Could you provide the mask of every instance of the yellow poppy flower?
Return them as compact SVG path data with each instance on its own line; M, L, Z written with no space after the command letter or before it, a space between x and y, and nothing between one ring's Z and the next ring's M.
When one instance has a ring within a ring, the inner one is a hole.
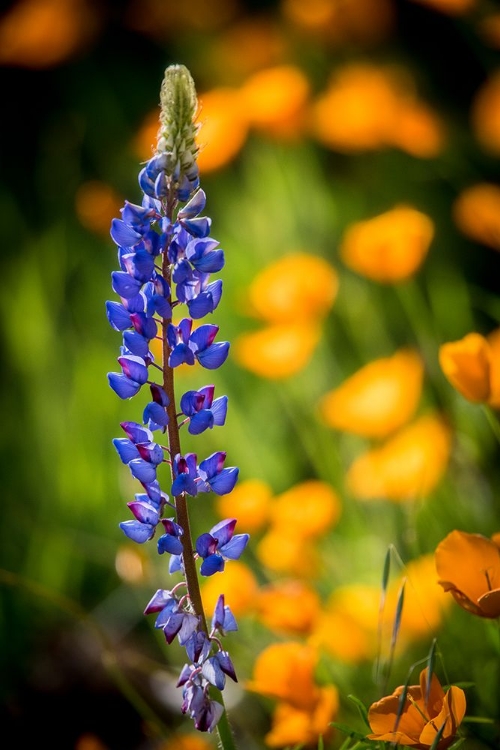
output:
M381 283L395 283L406 280L415 274L427 255L434 233L434 224L428 216L412 207L401 205L373 218L353 224L346 231L341 242L340 255L345 264L354 271L374 281Z
M429 414L420 418L393 436L381 446L368 451L355 459L348 470L346 479L349 490L356 497L363 500L378 499L385 499L397 502L427 496L436 486L446 470L451 448L451 431L440 416Z
M450 687L445 693L436 675L432 674L428 691L428 667L420 673L420 684L408 686L402 713L400 707L401 696L404 691L404 686L398 687L391 696L385 697L369 707L368 718L372 733L368 735L368 739L394 743L398 745L415 747L424 750L433 746L439 731L443 728L441 738L437 743L436 750L442 750L450 745L465 714L466 700L463 690L455 686Z
M470 612L484 618L500 618L500 538L496 534L491 540L481 535L454 530L441 541L436 549L435 560L439 583L445 591L450 592L459 605Z
M424 371L422 359L417 353L404 348L390 357L376 360L366 365L344 381L340 386L325 395L320 404L320 414L330 427L369 438L384 438L405 424L413 416L421 396Z

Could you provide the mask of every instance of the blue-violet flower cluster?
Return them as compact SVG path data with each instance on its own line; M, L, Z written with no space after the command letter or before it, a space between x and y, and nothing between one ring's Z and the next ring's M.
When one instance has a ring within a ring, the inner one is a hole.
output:
M149 393L139 421L121 422L124 435L112 441L120 458L143 488L128 505L132 518L119 524L126 537L141 544L155 538L159 555L169 554L169 573L181 573L182 579L170 589L158 589L146 607L145 615L156 613L155 626L162 630L169 645L175 638L185 648L188 659L177 682L183 691L182 712L190 716L199 731L212 731L224 712L224 705L211 697L210 685L222 692L227 677L237 680L229 653L222 648L221 637L238 627L221 593L209 628L202 607L198 574L206 577L223 570L227 560L238 559L249 541L248 534L235 534L236 519L225 519L192 542L189 524L188 497L211 492L221 495L231 492L239 476L237 467L225 467L226 452L218 451L200 461L195 453L182 454L179 434L183 425L193 436L226 423L227 396L216 397L211 383L184 393L176 407L173 370L181 364L195 365L211 371L223 365L228 355L229 343L216 341L218 326L210 323L194 324L216 310L222 295L222 281L210 279L224 267L224 254L217 241L209 236L212 221L203 214L206 198L199 184L196 138L197 100L193 80L185 67L177 65L167 68L161 91L160 125L155 153L138 174L143 197L140 206L126 201L119 218L112 221L111 236L117 247L119 270L112 273L112 288L120 300L106 302L107 317L112 327L123 335L118 362L121 371L108 373L109 385L121 399L131 399L143 389ZM163 464L170 465L170 495L161 489ZM160 340L162 349L161 363L154 360L151 341Z

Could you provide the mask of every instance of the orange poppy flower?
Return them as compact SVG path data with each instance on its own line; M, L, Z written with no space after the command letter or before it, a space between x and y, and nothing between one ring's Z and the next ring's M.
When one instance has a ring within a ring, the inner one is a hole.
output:
M347 228L340 246L340 255L345 264L356 272L380 283L396 283L408 279L417 271L427 254L434 234L434 224L428 216L408 206L401 205L373 218L356 223Z
M123 205L123 199L115 192L113 188L105 183L95 180L82 183L79 187L75 197L75 211L82 225L91 231L108 238L112 219L118 215L120 209Z
M351 584L336 589L329 599L326 607L315 620L313 629L308 641L311 645L323 649L334 658L346 663L355 664L373 657L377 650L377 631L380 600L380 587L360 584Z
M376 360L364 366L335 389L325 395L320 404L320 412L327 424L335 429L341 430L369 438L383 438L402 426L412 417L416 409L421 395L424 370L422 361L419 355L411 350L403 349L389 357Z
M439 732L443 729L441 737L436 746L436 750L442 750L450 745L455 737L466 710L466 700L463 690L455 686L450 687L445 693L436 675L432 674L428 696L428 667L420 673L420 685L408 686L403 710L398 721L398 716L400 709L400 697L405 690L404 686L398 687L391 696L385 697L369 707L368 718L372 733L368 735L368 739L395 743L399 745L415 747L419 750L425 750L433 745Z
M495 71L480 88L477 93L472 104L471 114L472 126L476 137L480 144L486 151L494 156L500 156L500 71Z
M453 206L453 218L459 229L467 236L475 241L483 244L496 250L500 250L500 186L489 183L483 182L472 185L461 192Z
M271 379L281 379L290 377L304 369L309 362L320 339L320 332L318 324L306 323L287 323L271 325L258 331L242 334L236 339L233 350L234 357L238 364L258 376Z
M312 647L293 641L286 641L272 644L263 650L256 658L253 670L253 679L246 683L247 689L269 697L285 701L298 709L307 711L312 709L318 698L318 688L313 677L317 663L317 653Z
M98 29L100 21L95 12L84 0L23 0L13 4L0 20L0 64L15 65L35 69L44 69L60 64L89 43Z
M385 499L397 502L426 496L435 488L445 472L451 450L451 432L441 417L428 413L393 436L381 446L368 451L354 460L347 473L347 484L350 491L354 496L362 500Z
M304 73L294 65L281 65L257 71L249 77L240 89L241 104L242 110L246 112L250 125L262 131L287 137L296 137L302 133L305 107L309 97L310 85Z
M271 731L265 737L266 744L270 747L312 746L316 747L319 737L326 738L331 732L331 722L335 719L339 706L338 689L332 685L318 688L316 701L310 709L306 710L298 708L286 702L279 702L273 714Z
M235 560L216 576L209 577L203 582L201 590L204 609L208 617L212 616L216 603L222 591L225 598L225 604L229 606L235 617L252 612L255 607L255 600L258 593L258 584L254 574L250 568L241 561Z
M263 481L258 479L250 479L239 482L230 494L216 497L216 510L221 519L233 516L237 518L240 526L250 533L254 532L262 528L268 518L272 496L271 488Z
M199 95L198 99L200 108L197 120L202 125L196 139L200 149L197 161L201 173L207 173L221 168L233 160L242 148L246 140L248 132L248 124L244 111L241 106L240 92L236 88L220 87Z
M284 533L280 528L271 528L261 539L256 548L256 554L261 564L266 568L274 572L304 579L319 576L321 571L318 546L313 539L300 539L300 555L298 551L296 535Z
M440 584L445 591L449 591L460 606L472 613L485 618L500 618L500 538L498 534L489 539L481 535L454 530L441 541L436 549L435 556L436 568Z
M463 339L441 345L439 352L439 361L444 374L450 383L469 401L477 403L487 403L494 407L500 406L500 338L497 330L487 338L477 333L469 333Z
M295 540L315 537L324 533L338 522L341 512L341 502L339 496L330 485L320 480L305 480L276 497L270 509L270 516L272 528L290 536ZM297 508L301 509L300 523L297 520Z
M253 280L248 291L248 298L251 313L270 323L285 324L294 321L309 321L322 319L333 305L338 291L338 274L329 262L321 257L305 252L294 252L283 256L265 267Z
M271 630L292 635L299 635L309 633L319 613L320 605L319 597L316 590L299 580L285 580L269 584L258 591L256 609L259 620Z

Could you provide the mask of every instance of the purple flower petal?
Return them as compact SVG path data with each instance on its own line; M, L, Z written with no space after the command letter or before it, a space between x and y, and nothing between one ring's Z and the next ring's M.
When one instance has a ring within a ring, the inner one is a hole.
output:
M124 438L117 438L112 441L114 446L118 453L121 460L124 464L128 464L132 460L140 457L139 451L136 447L133 442L128 439Z
M169 590L158 589L153 596L146 607L144 611L145 615L158 612L164 609L172 600L176 601L172 596L171 591Z
M106 312L109 323L116 330L123 331L131 327L132 325L129 312L121 303L114 301L106 301Z
M116 218L112 220L110 233L113 240L116 244L122 247L130 247L136 244L141 239L141 235L123 221Z
M140 501L134 501L126 504L130 509L138 521L143 524L148 524L155 527L159 521L159 514L157 509L149 503Z
M230 345L229 342L220 342L212 345L205 350L200 350L195 353L199 363L207 369L216 369L222 365L226 361L228 354Z
M203 675L208 682L216 687L220 690L223 690L225 683L225 675L216 657L214 656L208 659L203 663L202 670Z
M203 576L211 576L217 572L221 572L224 570L225 564L223 557L217 554L214 554L207 557L203 562L200 568L200 574Z
M230 493L233 489L237 481L239 472L238 467L229 467L224 469L214 478L209 481L209 483L213 492L220 496Z
M141 458L130 461L128 465L133 476L142 483L148 483L153 482L156 478L156 467L149 462Z
M111 273L112 279L112 288L119 296L126 299L131 298L138 294L142 286L142 282L125 272L117 271Z
M243 552L249 540L249 534L237 534L226 544L224 546L220 545L220 551L223 556L228 559L235 560L239 558Z

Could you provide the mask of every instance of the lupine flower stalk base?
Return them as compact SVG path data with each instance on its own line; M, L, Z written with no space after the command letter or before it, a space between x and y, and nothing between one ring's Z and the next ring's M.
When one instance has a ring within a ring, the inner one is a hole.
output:
M134 518L119 524L127 537L141 545L155 538L159 555L169 554L169 574L180 573L183 578L171 588L156 590L144 611L145 615L156 614L156 624L169 644L175 639L185 648L188 660L181 671L177 685L182 689L181 711L193 719L196 729L212 732L218 724L223 748L234 747L221 696L227 678L238 680L229 653L222 648L221 638L238 626L221 593L209 627L204 614L198 576L210 576L224 569L226 561L239 559L248 542L249 534L235 534L236 518L225 519L193 541L189 522L189 499L202 493L229 494L237 482L238 468L225 466L226 452L218 451L198 462L196 453L182 454L180 436L181 427L196 435L225 423L228 397L215 395L212 384L184 393L177 405L174 387L174 370L182 364L213 370L224 364L229 352L229 342L215 342L219 326L212 324L193 325L216 309L222 295L222 280L210 281L210 276L224 268L224 254L217 241L210 237L211 220L203 214L206 197L199 185L196 137L197 98L192 78L186 67L175 65L167 68L161 90L160 125L155 153L138 174L143 197L140 206L127 201L121 211L121 218L112 221L111 236L118 249L119 270L112 273L112 288L120 300L106 302L107 316L112 327L123 335L118 362L122 371L107 374L110 386L121 399L130 399L147 387L151 393L138 422L122 422L124 436L113 441L120 458L143 488L128 505ZM162 490L164 464L170 465L171 485L169 494ZM150 347L153 339L161 339L162 361L157 363ZM188 314L176 316L182 305Z

